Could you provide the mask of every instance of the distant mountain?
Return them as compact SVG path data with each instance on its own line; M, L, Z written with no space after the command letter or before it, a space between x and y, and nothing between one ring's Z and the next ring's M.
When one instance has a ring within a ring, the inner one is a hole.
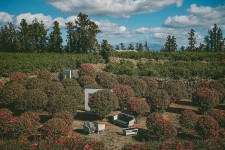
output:
M152 43L154 44L152 44L148 42L149 47L151 51L158 51L162 48L160 44ZM128 47L130 43L132 43L135 48L137 42L127 42L128 43L123 43L127 49L127 47ZM117 44L114 44L112 45L115 49L116 45L118 45L121 43ZM141 43L144 45L144 42Z

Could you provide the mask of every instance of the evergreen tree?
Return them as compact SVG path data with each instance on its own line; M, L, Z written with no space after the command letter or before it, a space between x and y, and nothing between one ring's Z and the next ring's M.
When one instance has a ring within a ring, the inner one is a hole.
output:
M113 47L109 44L107 40L102 40L101 45L101 51L100 52L106 63L110 62L109 61L109 58L111 53L113 49Z
M30 33L30 28L28 24L25 19L22 19L20 23L19 32L18 34L19 46L20 51L24 52L28 52L30 48L29 45L30 38L29 31Z
M66 52L75 52L76 46L78 46L74 44L77 44L77 41L74 40L78 39L74 36L76 36L75 31L75 27L73 23L72 22L68 22L67 24L66 22L67 36L67 41Z
M120 43L120 46L121 50L126 50L125 45L122 43Z
M127 50L134 50L134 47L132 43L131 42L127 48Z
M144 50L149 51L150 49L148 45L147 41L145 41L144 48Z
M194 36L195 36L195 30L193 29L192 28L188 34L189 34L188 42L189 40L189 45L187 49L189 51L195 51L196 47L195 49L196 39Z
M180 51L183 51L181 52L185 51L185 47L183 46L181 46L180 49Z
M219 28L218 28L217 24L214 24L214 26L210 31L209 29L208 34L209 35L205 36L204 41L206 45L206 50L209 51L223 51L224 49L224 44L223 33L221 29Z
M176 39L174 36L169 35L166 40L166 44L165 42L164 47L161 51L166 52L175 52L177 48Z
M50 33L48 43L49 46L48 49L49 52L62 52L62 44L63 40L61 36L61 32L60 30L59 23L56 21L54 21L53 26L53 31Z
M77 51L79 52L83 52L88 53L86 52L91 52L93 47L96 47L96 43L97 45L98 43L96 39L96 35L101 32L99 29L98 25L97 25L92 21L88 18L88 15L80 13L79 13L77 17L77 20L75 20L75 34L77 34L76 38L78 39L74 40L77 42Z
M120 49L119 45L116 45L115 49L118 50Z

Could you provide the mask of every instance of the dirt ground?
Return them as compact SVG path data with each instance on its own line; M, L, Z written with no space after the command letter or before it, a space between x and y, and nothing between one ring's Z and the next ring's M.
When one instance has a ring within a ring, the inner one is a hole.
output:
M134 125L133 127L140 129L139 130L137 135L130 135L126 136L122 134L122 129L126 127L115 125L113 124L112 117L113 116L121 112L119 111L115 111L110 114L106 119L102 120L100 120L98 116L83 111L79 111L77 114L73 123L73 131L74 133L86 138L105 143L106 149L109 150L119 150L127 143L137 143L137 144L142 142L138 136L140 136L140 132L141 133L148 131L145 125L146 117L142 117L139 123ZM190 100L182 100L179 104L172 103L170 106L167 112L163 113L164 118L173 122L178 128L179 126L179 121L178 121L180 114L180 112L186 109L190 109L196 111L197 109L198 108L192 106ZM84 134L83 128L82 123L83 125L83 121L98 121L101 123L105 124L106 126L105 130L99 133L89 134L91 135Z

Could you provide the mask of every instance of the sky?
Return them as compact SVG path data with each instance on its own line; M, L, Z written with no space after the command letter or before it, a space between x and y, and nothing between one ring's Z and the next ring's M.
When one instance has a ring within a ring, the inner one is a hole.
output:
M153 45L157 45L158 48L164 45L166 38L169 34L175 36L177 40L178 47L184 46L188 46L188 33L192 27L195 31L195 36L197 40L197 46L202 42L207 34L207 31L212 28L215 23L225 32L225 0L0 0L0 26L12 21L17 27L22 19L26 19L29 24L36 18L39 21L44 21L45 27L50 30L54 21L58 21L62 30L62 34L64 41L64 45L66 42L66 35L65 22L74 22L78 13L81 12L89 15L89 18L97 24L102 32L96 36L99 42L103 39L108 40L110 44L114 45L119 43L142 42L147 41L150 47L154 49Z

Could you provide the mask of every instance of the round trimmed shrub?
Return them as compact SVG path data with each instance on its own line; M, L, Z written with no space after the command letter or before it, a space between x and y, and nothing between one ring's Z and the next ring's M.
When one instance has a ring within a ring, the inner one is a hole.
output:
M66 95L71 96L69 97L73 97L73 98L76 102L78 105L83 105L84 103L84 94L82 88L80 86L76 87L75 86L73 87L69 87L65 88Z
M195 128L198 121L199 117L196 113L191 110L184 110L186 111L182 111L179 119L179 122L182 128L190 129L194 129Z
M26 89L21 85L22 84L9 82L5 84L2 90L1 95L0 104L8 105L20 100L22 97L22 96Z
M109 113L117 108L118 102L117 98L115 94L109 90L101 90L91 95L89 99L89 105L91 109L91 111L95 113L101 117L102 118L106 117Z
M108 88L109 89L113 88L118 84L117 81L116 76L110 73L106 72L99 71L97 74L96 81L98 84L104 88Z
M119 84L115 86L113 90L113 91L116 95L118 100L119 106L123 111L126 107L127 105L127 101L128 103L131 99L131 98L135 96L133 89L131 87L121 84Z
M22 134L23 132L23 135L27 136L32 135L36 133L38 133L37 128L38 127L42 124L39 123L40 119L40 118L38 114L30 112L26 112L24 113L19 116L20 124L20 125L23 129Z
M223 129L225 126L225 112L222 110L214 110L216 109L212 110L206 114L214 118Z
M65 90L63 85L59 82L50 82L45 88L45 92L48 96L52 96L60 94L65 94Z
M25 91L21 99L16 102L16 108L19 110L33 110L31 111L43 110L45 108L48 101L48 98L46 93L38 89L33 89Z
M80 85L84 88L102 88L96 83L95 78L88 76L81 76L79 79L79 81Z
M136 117L140 117L144 115L145 113L150 112L150 108L147 102L144 100L134 97L129 101L128 102L127 107L129 111L131 111Z
M54 114L54 118L60 118L64 120L68 125L71 125L74 119L72 118L74 118L72 113L65 111L61 111L63 112L59 112Z
M71 87L79 87L79 84L76 79L64 79L66 80L62 80L62 85L63 83L64 88Z
M70 130L70 126L67 123L67 122L60 118L53 118L47 121L43 124L43 133L47 134L47 136L52 137L59 137L65 135L67 135L68 134Z
M45 91L45 89L47 86L51 81L47 81L43 79L39 78L30 78L26 83L26 88L29 89L38 89L44 91Z
M11 118L13 113L8 109L4 108L2 109L0 109L0 132L2 133L6 133L7 131L6 125L7 127L7 121Z
M149 77L143 79L147 85L146 89L146 93L145 97L148 97L149 96L158 89L159 86L157 80L153 78Z
M97 77L96 76L97 70L92 64L86 63L84 64L82 64L79 69L79 76L89 76L93 78Z
M185 98L186 89L185 84L182 80L171 80L167 81L163 82L165 83L161 83L164 85L162 85L164 90L167 91L167 92L171 98L171 99L173 102L177 102L184 98Z
M158 113L153 113L148 116L146 121L146 125L151 134L155 136L161 140L163 141L166 140L175 138L177 134L177 130L175 126L170 122L166 120L164 120L162 115Z
M170 98L167 92L163 90L159 89L158 90L154 92L149 96L147 97L147 101L149 105L153 111L165 111L168 107L170 104L171 103Z
M49 100L47 106L47 111L48 111L54 115L56 112L67 111L73 114L75 113L77 108L77 104L75 100L74 100L72 96L67 95L63 94L58 94L56 95L55 95L49 98Z
M196 128L196 129L199 134L200 135L204 138L208 139L209 138L217 139L219 134L219 130L220 128L217 122L213 117L209 116L205 115L207 116L204 116L200 117L197 123Z
M14 72L16 73L12 73L9 77L10 77L10 81L13 82L15 82L23 84L25 82L27 82L25 81L29 78L28 77L25 73L21 72Z
M39 78L50 81L52 80L52 76L51 72L50 72L46 69L42 69L38 71L37 70L37 74L36 72L38 78Z
M196 89L198 90L192 94L192 101L198 108L199 106L199 110L203 112L207 111L211 109L219 103L219 99L215 91L208 88L198 88L200 89Z
M131 80L132 82L132 77L128 75L119 75L121 76L117 76L117 79L119 83L126 85L130 85L132 83Z

